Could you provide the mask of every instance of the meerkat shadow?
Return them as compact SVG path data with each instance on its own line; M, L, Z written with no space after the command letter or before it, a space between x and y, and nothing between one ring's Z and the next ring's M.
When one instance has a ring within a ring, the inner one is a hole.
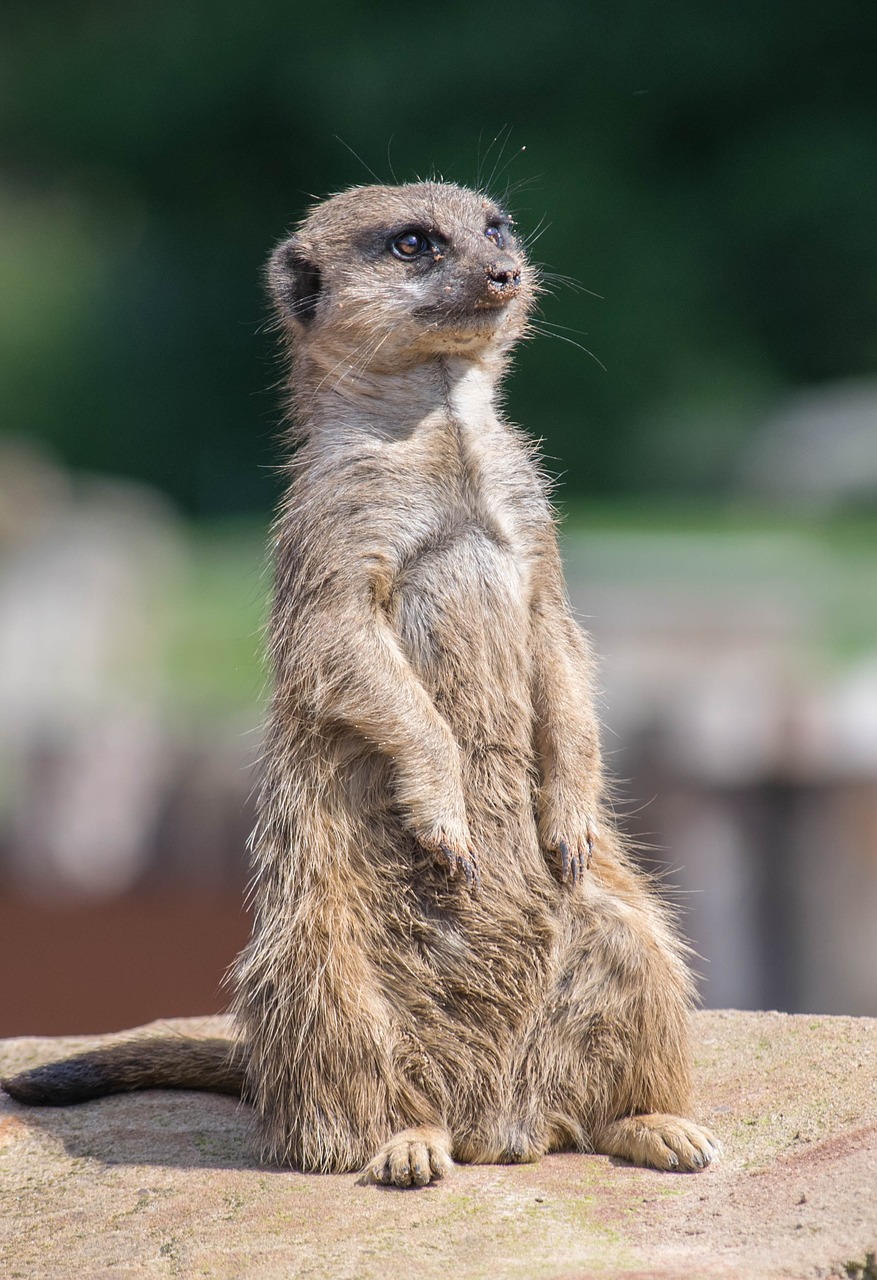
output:
M253 1136L254 1119L251 1107L231 1097L184 1090L148 1090L143 1092L113 1095L68 1107L27 1107L26 1120L29 1127L76 1159L92 1159L109 1166L143 1165L182 1168L258 1170L266 1174L285 1171L258 1160ZM25 1111L5 1099L5 1110Z

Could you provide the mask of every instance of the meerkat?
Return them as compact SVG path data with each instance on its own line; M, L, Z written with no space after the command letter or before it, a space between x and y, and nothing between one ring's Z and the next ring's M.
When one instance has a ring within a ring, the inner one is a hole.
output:
M273 688L257 826L252 840L254 928L234 971L238 1041L137 1040L21 1074L3 1085L19 1101L55 1105L123 1089L163 1086L242 1092L259 1114L262 1158L309 1172L365 1171L367 1181L421 1186L446 1175L454 1162L525 1162L559 1149L603 1153L662 1169L701 1170L720 1149L712 1133L690 1119L689 1035L693 985L671 914L626 850L605 799L590 647L568 606L549 491L532 442L501 416L496 397L513 348L524 334L539 282L510 217L488 196L443 182L354 188L320 203L272 256L267 277L290 362L292 452L288 487L275 528L275 593L269 633Z

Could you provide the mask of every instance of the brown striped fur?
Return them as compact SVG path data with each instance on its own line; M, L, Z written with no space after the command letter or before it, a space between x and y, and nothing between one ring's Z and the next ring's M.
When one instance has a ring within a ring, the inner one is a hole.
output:
M297 444L276 529L276 588L269 640L274 682L258 823L253 839L255 924L252 939L237 963L235 1008L246 1058L246 1093L260 1115L264 1158L310 1171L365 1170L373 1180L408 1186L444 1176L453 1159L476 1162L528 1161L556 1149L597 1150L661 1168L700 1169L717 1154L715 1138L684 1116L690 1105L688 1027L692 988L680 941L652 883L630 860L606 807L589 645L568 608L551 506L533 446L497 409L497 390L512 348L524 333L538 282L511 224L492 200L454 185L354 188L318 206L270 260L269 281L291 362L291 420ZM391 245L406 232L419 251L406 260Z

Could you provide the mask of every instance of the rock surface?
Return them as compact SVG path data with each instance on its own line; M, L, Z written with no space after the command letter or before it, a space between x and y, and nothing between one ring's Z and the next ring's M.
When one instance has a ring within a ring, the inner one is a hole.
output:
M190 1093L155 1092L114 1097L72 1108L29 1110L2 1096L0 1103L0 1276L68 1280L72 1277L200 1277L257 1280L440 1277L557 1280L729 1277L754 1280L784 1276L877 1279L877 1019L790 1016L773 1013L700 1012L694 1023L700 1118L720 1135L726 1151L723 1163L699 1175L671 1175L636 1169L600 1156L558 1155L525 1167L458 1167L449 1181L415 1192L357 1186L354 1176L312 1176L256 1166L250 1153L248 1111L231 1099ZM0 1075L73 1051L93 1041L19 1039L0 1043ZM222 1034L223 1020L202 1018L155 1025Z

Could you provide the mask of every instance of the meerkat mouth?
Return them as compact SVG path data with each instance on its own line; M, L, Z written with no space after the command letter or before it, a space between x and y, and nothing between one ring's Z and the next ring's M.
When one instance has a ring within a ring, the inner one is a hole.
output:
M416 309L414 313L417 318L430 322L431 326L445 329L470 330L484 331L495 327L506 312L511 299L496 297L486 297L471 303L458 305L451 307L447 305L425 305Z

